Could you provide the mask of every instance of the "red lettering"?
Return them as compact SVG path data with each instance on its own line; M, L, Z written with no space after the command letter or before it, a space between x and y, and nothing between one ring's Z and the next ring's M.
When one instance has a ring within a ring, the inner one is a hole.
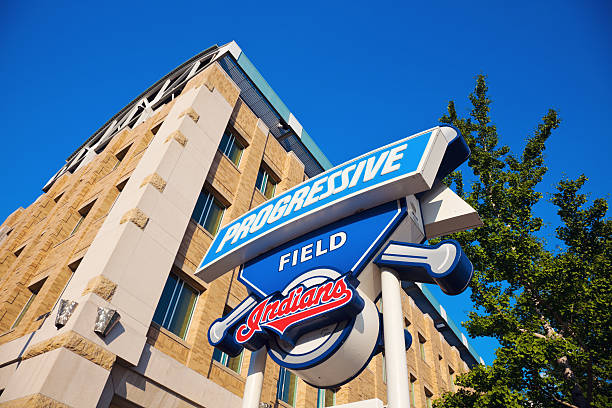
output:
M299 308L299 302L301 294L302 294L303 288L304 287L300 286L294 291L296 291L296 295L293 302L291 304L289 308L289 313L295 313Z
M351 296L351 292L348 288L346 283L344 277L343 278L337 281L333 291L333 298L337 299L341 299L347 296Z
M285 316L290 313L290 304L292 300L295 295L295 290L292 290L289 294L285 299L281 301L279 308L278 315L280 317Z
M238 329L236 333L236 340L241 343L248 341L253 335L257 331L261 331L260 325L262 314L268 302L268 298L265 301L256 306L252 312L250 313L246 323L241 325Z
M280 303L280 301L276 301L271 303L266 307L266 309L264 314L262 317L262 321L268 321L276 319L278 315L277 314L277 310Z
M316 296L314 304L326 303L330 300L331 300L333 290L334 282L328 282L322 286L319 287Z
M299 310L303 310L312 307L314 304L317 289L318 288L314 287L304 293L299 302Z
M246 342L257 332L263 331L262 326L273 328L283 333L288 327L305 320L337 308L349 302L354 295L346 282L345 276L335 281L329 281L304 291L302 286L292 289L285 298L270 302L270 298L265 299L251 311L245 324L240 325L235 335L236 340L240 343Z

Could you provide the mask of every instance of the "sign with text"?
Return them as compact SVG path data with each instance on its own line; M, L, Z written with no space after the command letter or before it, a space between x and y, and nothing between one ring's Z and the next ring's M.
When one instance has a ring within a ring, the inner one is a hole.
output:
M472 273L471 264L456 241L444 241L436 246L421 245L423 228L418 193L429 190L436 181L446 176L469 156L469 150L458 133L450 127L437 127L383 147L340 165L285 192L234 220L219 231L196 273L209 282L233 267L243 264L237 279L248 288L249 296L228 314L214 321L208 332L209 343L235 357L245 348L255 351L265 346L269 355L279 365L291 369L306 382L316 387L336 387L349 381L363 370L374 355L382 350L381 319L375 302L381 293L380 277L373 273L377 268L366 267L372 263L402 271L402 279L437 283L450 295L465 289ZM420 241L416 243L395 242L396 238Z
M307 271L325 267L337 270L343 274L349 272L354 275L360 271L361 266L368 262L380 243L384 242L388 235L406 214L406 200L402 199L387 203L343 219L279 247L246 263L240 273L238 279L253 292L265 297L283 288Z
M385 146L335 167L283 193L252 210L225 226L219 231L196 272L199 277L209 282L231 269L275 247L280 243L286 242L360 211L410 195L430 189L436 179L445 176L438 174L438 170L450 167L442 162L448 147L455 144L466 145L451 127L436 127ZM458 162L465 160L467 155Z

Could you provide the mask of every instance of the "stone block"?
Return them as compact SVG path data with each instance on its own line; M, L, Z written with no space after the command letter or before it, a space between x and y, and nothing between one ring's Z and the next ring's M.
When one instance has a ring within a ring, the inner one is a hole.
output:
M82 293L83 296L91 292L96 294L105 300L110 301L114 294L118 285L102 275L100 275L91 279Z
M165 142L166 144L172 140L174 140L184 147L187 143L188 140L186 136L184 135L179 131L175 131L166 137Z
M115 355L106 350L100 346L86 339L75 332L69 331L47 340L29 347L22 357L22 360L26 360L59 348L63 347L105 369L110 370L115 360Z
M140 187L142 187L148 184L150 184L159 191L163 192L166 186L166 181L160 176L156 173L149 174L151 175L145 177L140 185Z
M131 222L140 228L144 229L149 219L149 217L141 210L137 208L133 208L124 214L120 220L120 224L123 224L127 222Z

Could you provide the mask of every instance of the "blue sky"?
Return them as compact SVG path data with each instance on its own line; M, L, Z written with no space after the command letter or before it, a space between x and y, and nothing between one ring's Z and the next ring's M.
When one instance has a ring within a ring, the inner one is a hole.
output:
M454 99L461 114L470 111L467 99L478 73L488 74L493 118L503 142L518 150L549 108L556 108L564 122L548 143L546 154L550 170L542 184L542 191L552 192L554 183L565 175L574 178L583 172L591 178L586 188L596 196L608 196L611 187L606 170L612 151L607 127L612 108L608 98L612 91L611 4L604 2L395 2L277 2L198 3L104 2L104 7L56 2L4 2L0 7L0 71L4 96L0 102L0 148L3 160L0 184L6 193L0 201L0 218L4 219L18 207L30 204L41 192L41 187L61 167L66 157L119 109L173 68L208 46L235 40L334 164L435 125L450 99ZM452 299L438 291L437 295L455 321L462 322L471 307L467 293ZM557 217L551 205L542 204L537 209L548 224L542 235L552 244ZM495 343L487 339L470 340L488 363L492 361Z

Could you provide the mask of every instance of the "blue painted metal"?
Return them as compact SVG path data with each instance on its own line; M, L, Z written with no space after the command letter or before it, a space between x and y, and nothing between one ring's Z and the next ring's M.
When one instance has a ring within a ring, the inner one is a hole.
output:
M280 227L290 223L294 223L303 216L314 214L321 214L322 210L342 212L346 213L347 209L337 205L354 196L364 196L369 190L372 196L374 189L406 179L416 172L430 140L435 134L432 130L418 135L401 140L340 165L285 192L228 224L219 231L201 263L196 273L200 271L246 244L261 238ZM293 206L289 205L302 192L300 203ZM251 219L251 228L239 228L247 225L247 219ZM394 155L393 152L401 148L401 153ZM313 199L309 203L307 194L312 195ZM394 156L391 163L385 158ZM333 203L334 209L329 208ZM248 261L250 257L243 260Z
M356 278L364 266L406 215L406 200L402 199L388 203L346 218L290 242L251 260L245 264L238 277L239 281L257 296L265 297L286 287L291 282L309 270L324 268L336 269L341 275L349 273ZM302 262L302 254L308 259ZM334 249L339 243L343 244Z

